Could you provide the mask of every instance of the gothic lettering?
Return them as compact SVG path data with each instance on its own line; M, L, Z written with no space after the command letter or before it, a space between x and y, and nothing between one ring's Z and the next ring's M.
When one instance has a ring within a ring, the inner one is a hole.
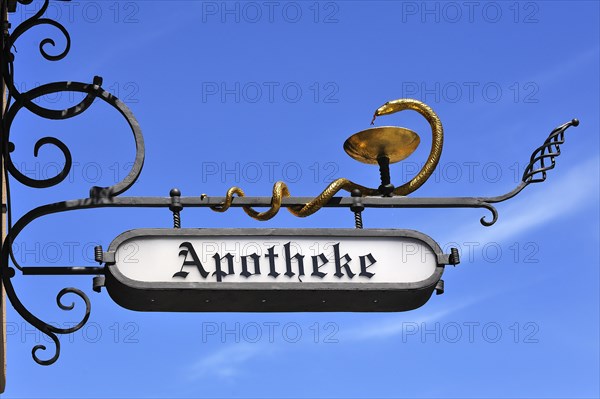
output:
M292 277L296 274L292 270L292 260L296 259L298 267L298 275L299 277L304 275L304 266L303 262L304 256L299 254L291 256L290 252L290 242L284 245L286 271L285 276Z
M223 282L226 277L237 274L244 277L250 281L257 281L252 278L261 276L261 272L267 273L261 270L261 260L264 256L258 251L242 255L234 255L236 251L228 250L223 256L219 252L213 253L213 247L203 254L204 264L191 242L182 242L179 247L179 256L183 256L183 262L180 269L172 277L186 279L189 274L185 267L195 267L203 279L208 279L210 275L218 282ZM327 276L332 275L340 279L352 279L356 274L351 268L360 269L359 276L371 279L375 274L373 267L378 263L372 253L361 255L355 260L347 253L342 250L340 243L332 245L333 253L322 253L310 256L313 271L309 274L313 281L327 281ZM306 255L303 254L301 249L293 250L291 241L281 245L273 245L265 250L264 257L269 270L267 276L276 281L283 271L288 280L294 277L302 282L301 276L305 276L304 262ZM209 268L212 262L213 268Z
M347 253L342 257L340 257L340 244L338 243L333 246L334 247L334 251L335 269L336 271L334 275L339 278L343 277L344 275L341 268L344 268L349 278L353 278L355 274L350 268L349 263L352 259ZM341 264L342 260L346 260L344 264Z
M197 253L191 243L187 242L183 242L179 247L180 251L179 256L184 255L184 261L180 270L180 271L174 274L173 277L177 277L186 278L189 272L183 271L184 266L196 266L202 277L206 278L209 274L204 268L198 257ZM192 260L187 260L188 254L192 257Z

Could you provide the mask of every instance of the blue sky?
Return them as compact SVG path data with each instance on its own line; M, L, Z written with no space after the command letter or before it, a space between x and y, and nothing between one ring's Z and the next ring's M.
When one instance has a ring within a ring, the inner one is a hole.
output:
M501 217L492 228L478 224L485 211L472 209L366 210L364 227L416 229L432 237L445 249L458 245L463 263L445 271L446 293L412 312L372 314L348 313L256 314L228 313L138 313L121 308L106 295L91 291L91 277L15 277L15 288L26 305L43 319L63 326L79 316L58 310L53 303L57 292L68 285L85 290L93 304L88 326L71 336L61 337L62 355L54 366L40 367L31 360L30 348L45 341L7 305L8 381L4 397L419 397L430 398L473 397L599 397L599 383L599 108L600 27L598 2L451 2L367 1L317 2L85 1L51 5L48 16L59 19L72 35L72 49L64 61L44 62L36 48L47 35L64 44L59 32L40 26L17 41L16 80L23 88L64 80L90 82L95 74L104 77L104 87L122 99L134 112L144 131L147 158L140 179L125 195L166 196L176 186L187 196L223 195L230 186L239 185L248 195L267 196L276 180L286 180L293 195L317 195L334 178L345 177L368 186L378 186L378 169L355 162L342 151L344 139L369 125L373 111L388 100L410 96L428 103L439 114L445 129L444 151L437 172L414 196L482 196L503 194L515 187L530 156L553 128L576 117L582 124L567 131L562 153L545 183L529 185L518 197L497 206ZM33 157L31 151L38 138L52 134L68 144L76 163L67 180L55 187L37 191L12 182L14 218L43 203L86 197L91 185L111 185L127 173L135 151L130 134L119 115L100 103L79 117L65 122L45 121L24 113L13 124L14 163L29 176L49 177L62 160L54 148ZM171 215L167 210L124 210L112 209L49 216L32 224L17 238L15 256L25 265L92 265L93 245L107 246L120 233L137 227L170 227ZM269 222L255 222L237 208L221 215L202 208L182 211L183 227L353 227L353 215L346 209L324 210L307 219L298 219L284 211ZM377 123L406 126L421 135L421 146L408 160L392 166L392 179L398 185L411 177L426 159L431 141L428 124L416 114L403 113L381 118ZM10 16L14 26L36 9L35 1ZM40 105L59 108L72 98L41 98ZM257 341L250 333L258 328L262 335Z

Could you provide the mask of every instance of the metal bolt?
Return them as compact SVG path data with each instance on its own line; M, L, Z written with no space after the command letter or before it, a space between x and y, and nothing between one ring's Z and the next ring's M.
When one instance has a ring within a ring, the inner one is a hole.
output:
M181 204L180 199L181 194L180 189L174 188L170 190L171 204L169 208L173 213L173 222L174 228L178 229L181 228L181 224L180 211L184 208Z
M93 291L100 293L103 286L105 286L105 276L95 276L93 279Z
M460 256L457 248L451 248L451 253L449 259L450 264L455 265L459 264L460 262Z
M358 230L363 228L362 216L362 212L365 208L361 201L362 194L359 189L353 189L351 193L351 197L353 198L353 203L350 208L353 213L354 211L355 219L355 226Z
M435 287L436 295L442 295L444 292L444 280L439 280Z
M97 263L102 263L103 261L103 250L102 246L98 245L100 246L95 246L94 251L95 261L99 262Z

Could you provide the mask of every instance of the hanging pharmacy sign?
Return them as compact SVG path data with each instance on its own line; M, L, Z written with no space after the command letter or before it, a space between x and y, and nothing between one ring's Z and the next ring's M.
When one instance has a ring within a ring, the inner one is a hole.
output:
M398 311L414 309L424 304L439 285L444 265L458 263L457 253L446 255L432 239L424 234L409 230L315 229L141 229L127 232L116 238L102 256L107 265L105 285L112 298L127 309L149 311L279 311Z
M12 160L13 153L19 159L31 150L12 142L14 121L23 112L47 120L65 120L77 117L96 104L105 103L123 117L133 136L135 156L127 176L109 187L91 187L88 197L43 204L17 217L12 212L10 189L5 210L9 221L0 256L0 276L8 299L21 317L53 340L55 351L46 352L45 345L33 346L33 357L38 364L48 365L56 362L60 353L59 335L72 333L82 328L90 318L91 302L84 291L70 287L58 291L56 302L63 311L75 309L75 303L65 303L65 296L76 296L85 306L83 317L72 327L60 328L37 317L22 303L13 283L15 276L68 275L93 275L93 288L99 292L103 286L116 302L126 308L145 311L401 311L414 309L424 304L434 292L443 293L442 273L445 265L458 263L458 252L453 249L446 255L429 236L410 230L363 229L362 211L367 208L484 208L492 214L479 220L486 227L497 222L498 213L494 205L512 198L529 185L545 181L548 171L554 168L568 128L580 124L576 118L555 128L532 154L519 183L512 191L493 197L411 197L435 171L442 153L444 133L440 118L429 106L417 100L405 98L386 102L375 111L371 125L378 117L409 110L418 112L430 125L429 153L420 171L408 181L392 185L390 166L412 155L422 140L413 130L397 126L374 126L351 135L342 146L349 156L360 162L379 166L380 186L367 187L345 178L336 179L314 197L293 197L285 182L276 182L270 197L246 197L241 187L230 187L224 196L182 196L180 190L172 189L169 196L123 196L140 176L145 158L144 140L141 128L130 109L102 87L102 78L96 76L90 83L70 81L50 82L22 92L15 82L15 59L20 37L39 25L45 25L64 38L62 52L53 38L43 38L38 45L41 56L50 61L59 61L68 54L71 43L68 31L58 22L44 16L50 0L40 1L40 10L12 30L6 19L7 12L14 12L19 4L29 4L31 0L1 1L4 28L0 65L7 101L0 125L1 186L7 186L11 179L29 187L42 189L60 185L71 172L73 161L69 147L56 137L42 137L35 141L33 153L36 157L42 147L55 147L62 155L64 166L55 176L39 179L23 174ZM145 229L126 232L114 240L105 252L100 245L94 249L99 266L30 266L17 264L12 248L20 233L33 221L56 213L88 210L96 208L167 208L173 215L173 229ZM181 212L193 208L207 208L218 213L239 207L252 218L261 221L273 219L283 207L297 217L308 217L324 208L348 208L353 215L355 229L181 229ZM63 109L44 108L37 100L43 96L61 94L82 100Z

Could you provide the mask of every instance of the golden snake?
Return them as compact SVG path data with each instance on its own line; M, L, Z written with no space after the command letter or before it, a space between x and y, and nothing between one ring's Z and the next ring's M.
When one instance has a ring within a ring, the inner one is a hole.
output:
M441 155L443 143L443 129L440 119L430 107L420 101L412 99L400 99L387 102L375 111L371 125L379 116L392 114L404 110L413 110L421 114L429 122L432 129L432 147L428 159L419 173L408 182L394 189L392 194L398 196L405 196L417 190L431 175L437 166ZM341 178L330 183L324 191L307 204L300 206L288 207L289 211L297 217L306 217L313 214L327 204L334 195L341 190L350 192L355 189L360 190L362 196L375 196L380 195L379 190L359 185L345 178ZM290 196L289 189L284 182L279 181L274 184L271 206L267 211L259 212L248 206L243 207L244 211L252 218L263 221L271 219L279 212L283 199ZM211 207L212 211L223 212L228 210L232 203L234 194L241 196L245 195L242 189L238 187L232 187L227 191L225 202L219 206Z

